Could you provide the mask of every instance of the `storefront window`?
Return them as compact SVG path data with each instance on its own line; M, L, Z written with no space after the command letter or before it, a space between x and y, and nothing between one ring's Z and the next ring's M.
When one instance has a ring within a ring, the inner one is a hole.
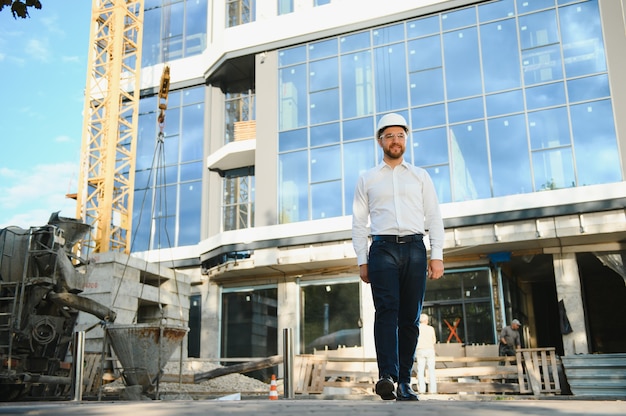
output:
M359 283L335 283L326 282L302 286L301 293L301 338L302 353L312 353L316 350L334 350L340 347L350 347L361 346L361 329Z
M239 291L230 291L225 289L222 296L221 357L226 358L242 358L242 362L249 361L250 357L264 358L278 354L277 303L277 288L257 288ZM276 374L277 367L273 367L252 372L246 375L265 381L269 380L272 374ZM230 362L226 364L238 364Z
M492 286L490 282L490 270L486 268L446 273L445 277L440 280L428 280L423 312L431 316L431 323L436 329L438 341L442 343L481 344L492 344L496 343L494 325L492 301Z

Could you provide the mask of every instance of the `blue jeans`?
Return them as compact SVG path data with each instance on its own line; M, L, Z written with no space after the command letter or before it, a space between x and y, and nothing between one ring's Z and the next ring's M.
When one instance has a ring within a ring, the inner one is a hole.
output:
M425 293L427 266L426 248L422 240L406 243L399 243L383 241L374 241L370 247L368 265L368 272L375 310L374 335L379 373L380 377L389 376L395 381L402 383L410 383L412 370L419 331L419 318Z

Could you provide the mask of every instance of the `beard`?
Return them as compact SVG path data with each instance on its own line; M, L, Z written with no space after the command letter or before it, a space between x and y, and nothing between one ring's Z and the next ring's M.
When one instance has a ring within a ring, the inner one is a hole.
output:
M405 151L405 149L401 146L390 146L385 149L383 149L386 156L391 159L398 159L402 158Z

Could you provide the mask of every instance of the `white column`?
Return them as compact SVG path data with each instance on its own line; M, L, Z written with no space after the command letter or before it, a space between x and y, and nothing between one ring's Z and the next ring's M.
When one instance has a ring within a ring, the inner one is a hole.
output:
M287 281L278 284L277 298L277 318L278 346L278 354L284 354L283 348L284 342L284 328L292 328L293 348L295 356L301 353L300 345L299 324L299 315L298 311L299 305L299 286L296 281ZM281 377L283 369L281 367Z
M553 254L553 259L557 297L557 301L563 300L569 321L573 330L571 333L562 335L563 339L564 355L581 354L589 353L589 349L586 330L584 306L582 300L582 293L579 272L575 254L571 253L567 254L557 254Z
M201 286L201 299L202 304L201 313L201 321L200 358L218 358L221 356L220 345L220 330L221 322L220 318L221 300L221 291L220 286L210 281Z

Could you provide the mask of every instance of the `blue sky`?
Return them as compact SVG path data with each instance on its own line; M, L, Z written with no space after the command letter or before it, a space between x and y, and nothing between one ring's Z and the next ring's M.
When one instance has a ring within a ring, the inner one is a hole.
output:
M5 8L0 13L0 79L3 87L0 96L0 228L12 225L27 227L45 225L52 212L61 211L62 216L76 218L76 203L65 196L68 192L76 193L79 170L84 98L92 0L42 0L42 10L32 10L28 19L14 19L9 9Z

